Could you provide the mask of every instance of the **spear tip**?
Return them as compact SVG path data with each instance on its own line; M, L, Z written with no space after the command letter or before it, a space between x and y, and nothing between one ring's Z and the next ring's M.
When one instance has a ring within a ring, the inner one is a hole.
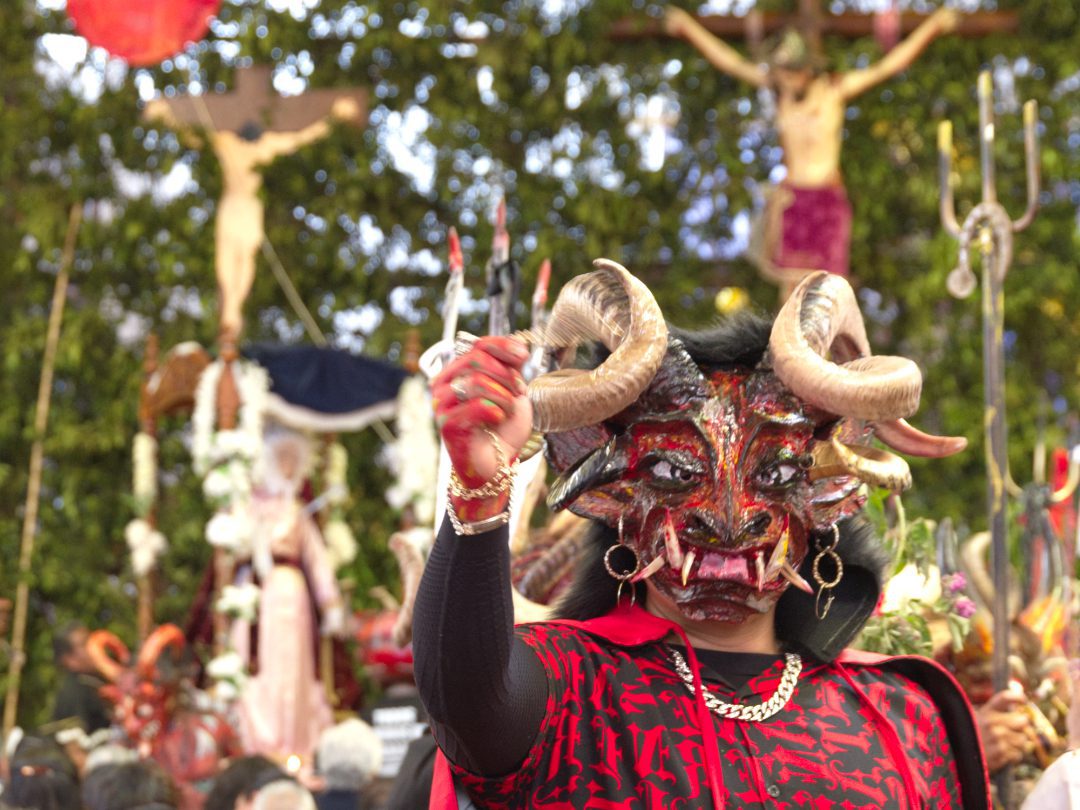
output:
M938 133L938 148L940 153L951 153L952 149L952 139L953 129L951 120L940 121Z
M542 263L539 270L533 299L535 303L542 306L547 301L549 284L551 273L551 264L550 259L545 258Z
M1030 99L1023 105L1023 121L1025 126L1028 127L1034 126L1037 118L1038 110L1038 104L1036 100Z
M452 275L463 272L463 259L460 241L455 227L451 226L448 233L448 249L449 271Z

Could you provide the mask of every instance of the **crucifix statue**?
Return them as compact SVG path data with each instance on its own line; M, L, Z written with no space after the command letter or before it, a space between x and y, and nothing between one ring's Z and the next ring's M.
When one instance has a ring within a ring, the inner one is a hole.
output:
M223 189L217 208L215 228L215 265L220 294L221 333L223 346L236 342L243 325L242 308L254 280L256 257L264 238L264 209L259 194L262 182L261 168L278 158L328 135L333 119L362 125L366 117L366 93L362 90L313 90L294 97L279 97L271 88L269 66L238 69L235 91L206 97L192 96L153 100L145 107L147 119L165 124L184 132L190 141L199 141L194 129L201 128L214 151L222 169Z
M236 75L236 89L231 93L158 99L147 104L146 118L178 129L190 143L210 143L222 169L223 188L215 220L215 269L218 283L220 315L219 354L224 366L217 388L217 429L235 429L241 399L232 367L239 357L237 344L243 325L242 309L254 280L257 254L264 241L264 209L260 194L263 166L329 134L332 120L347 121L360 127L366 119L366 92L362 90L312 90L288 99L272 92L269 67L240 68ZM233 557L217 549L214 556L215 594L232 579ZM229 629L225 614L214 613L214 643L216 652L222 652Z
M755 64L715 35L684 10L668 6L664 26L669 35L684 39L698 49L716 68L757 88L771 89L776 99L776 126L783 151L786 176L766 205L764 249L761 261L763 273L781 284L783 298L806 273L821 269L847 276L852 212L839 166L846 106L856 97L908 68L935 38L956 29L960 16L952 9L941 9L928 17L906 38L879 61L866 68L840 73L824 72L816 43L820 40L820 25L815 13L803 13L802 24L784 31L770 51L766 64Z

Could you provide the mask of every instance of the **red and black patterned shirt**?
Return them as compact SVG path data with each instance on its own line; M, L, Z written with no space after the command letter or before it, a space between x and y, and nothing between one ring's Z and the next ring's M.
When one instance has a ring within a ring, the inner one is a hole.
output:
M713 737L701 734L697 704L674 670L668 647L660 641L625 647L566 622L520 626L516 633L541 659L549 684L548 710L532 748L519 770L501 777L482 777L452 765L457 780L482 808L543 808L547 810L629 810L633 808L803 808L849 810L876 808L961 808L960 786L946 728L929 694L914 681L887 668L806 662L793 698L783 710L763 723L711 718ZM707 689L726 701L757 703L775 693L783 667L780 661L735 690L705 666L700 671ZM705 745L716 745L720 751L721 796L710 795Z

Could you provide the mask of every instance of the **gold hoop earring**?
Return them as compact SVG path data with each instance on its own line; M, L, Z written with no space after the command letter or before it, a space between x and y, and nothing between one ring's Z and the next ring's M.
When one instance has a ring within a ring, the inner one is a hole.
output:
M812 576L818 587L815 603L815 614L819 620L823 620L827 617L835 596L833 590L842 580L844 569L842 560L836 550L840 539L838 527L835 523L832 527L832 538L831 543L825 544L819 536L815 541L815 546L817 553L812 562ZM827 557L836 569L833 579L826 581L821 574L821 564Z
M624 584L631 580L641 569L641 562L638 553L630 546L620 542L609 547L605 553L603 560L604 566L608 574L618 582L616 594L616 605L621 601L621 595ZM634 556L634 565L633 570L618 573L611 565L611 555L618 549L626 549ZM631 585L631 605L635 605L636 595L636 589Z

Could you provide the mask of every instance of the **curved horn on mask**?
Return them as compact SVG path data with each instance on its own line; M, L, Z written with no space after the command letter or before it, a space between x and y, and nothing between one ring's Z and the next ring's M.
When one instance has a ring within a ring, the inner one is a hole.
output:
M165 649L171 646L181 651L186 643L182 632L176 625L168 624L155 629L146 640L141 647L138 658L137 665L141 675L148 678L154 676L158 660Z
M604 259L594 261L597 270L577 277L563 288L553 307L544 342L550 348L572 348L584 340L600 340L612 354L593 370L564 369L540 376L530 383L528 393L533 409L533 428L545 432L561 432L599 423L622 411L637 399L657 373L667 349L667 326L657 304L648 288L618 263Z
M111 682L116 682L122 674L130 659L130 652L125 644L111 632L102 630L92 632L86 642L87 654L95 667L105 679Z
M910 415L917 409L921 390L921 375L917 366L905 358L871 355L861 313L850 285L841 276L817 271L802 281L782 308L774 323L770 337L770 352L775 373L796 395L826 412L872 421L889 420ZM831 352L837 360L826 359Z
M873 486L884 487L893 491L899 491L909 488L912 482L910 468L905 460L889 452L868 446L844 444L834 436L831 441L817 441L812 451L814 463L810 471L811 480L841 475L851 475Z
M888 356L871 357L862 317L850 285L842 277L818 271L803 280L785 304L775 321L770 337L770 352L775 373L796 394L810 403L830 413L874 422L875 435L894 450L914 456L943 457L962 451L968 442L964 437L941 437L923 433L903 420L918 408L922 382L921 374L916 364L904 358ZM825 358L830 352L836 357L836 362Z
M912 426L902 418L878 423L874 427L874 436L891 448L906 455L937 458L949 456L964 450L967 445L967 439L963 437L950 437L927 434Z

